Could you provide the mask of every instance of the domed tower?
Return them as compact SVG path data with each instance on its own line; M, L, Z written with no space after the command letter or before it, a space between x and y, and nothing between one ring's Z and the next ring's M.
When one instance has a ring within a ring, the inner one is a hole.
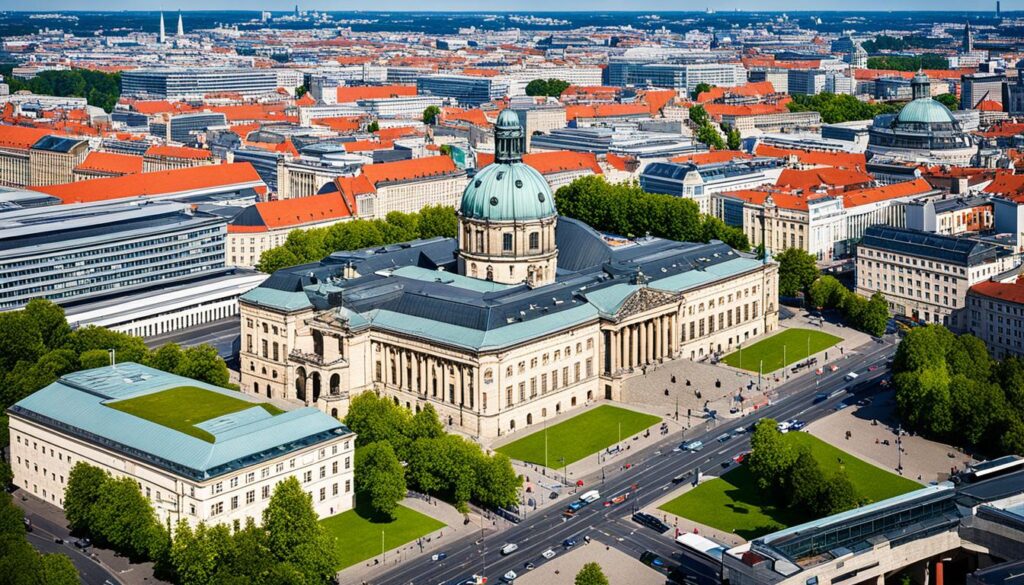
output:
M925 99L931 99L931 84L930 80L923 72L919 71L911 80L912 96L912 100Z
M495 128L495 162L479 171L464 191L459 212L459 270L463 275L508 284L526 283L534 287L554 283L557 263L555 232L557 213L548 183L539 172L521 161L525 146L525 133L516 114L510 110L500 112Z

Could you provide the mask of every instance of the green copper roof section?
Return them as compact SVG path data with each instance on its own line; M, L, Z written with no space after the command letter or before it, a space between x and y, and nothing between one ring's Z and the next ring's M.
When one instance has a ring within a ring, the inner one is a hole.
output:
M500 291L520 285L510 285L468 277L452 272L432 270L416 266L404 266L393 271L392 275L423 281L438 282L452 286L483 293Z
M312 306L305 292L290 292L261 287L257 287L247 292L240 297L242 300L250 303L269 307L285 311L296 311L312 307Z
M534 340L538 337L579 325L597 317L597 309L589 303L582 303L578 306L521 322L514 323L488 331L483 331L440 322L429 319L402 314L387 310L379 309L368 312L366 316L375 326L405 334L423 337L439 342L478 351L495 350Z
M522 162L506 164L492 164L485 167L475 176L464 191L460 207L461 214L466 218L493 221L526 221L552 217L556 214L552 193L547 182L539 172Z
M904 106L900 112L897 118L899 122L912 123L954 123L955 119L950 111L942 104L930 97L913 100Z
M615 315L629 296L641 287L637 285L622 283L614 285L599 289L585 294L587 301L594 305L601 314L606 315Z
M693 270L656 280L652 280L650 287L672 292L682 292L715 280L740 274L756 269L761 265L761 261L750 258L739 257L716 265L712 265L700 270Z

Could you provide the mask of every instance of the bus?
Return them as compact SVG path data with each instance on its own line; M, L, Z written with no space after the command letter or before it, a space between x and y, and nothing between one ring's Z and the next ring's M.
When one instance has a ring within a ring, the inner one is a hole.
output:
M726 547L696 533L682 533L675 539L678 544L683 547L686 552L692 553L698 557L703 559L712 561L721 564L723 555L726 551Z
M1014 455L1009 455L976 464L969 467L963 472L957 476L957 480L967 483L972 483L1010 474L1019 471L1024 470L1024 458Z

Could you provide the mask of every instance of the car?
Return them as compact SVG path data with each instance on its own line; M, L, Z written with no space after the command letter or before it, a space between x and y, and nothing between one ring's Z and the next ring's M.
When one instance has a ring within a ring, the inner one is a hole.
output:
M573 514L577 512L585 506L586 506L588 502L580 501L570 503L566 511Z
M54 537L54 543L59 544L64 544L65 542L63 538L59 537Z
M726 461L722 461L720 465L721 465L722 469L727 468L730 466L731 462L730 460L724 460Z
M514 543L507 543L501 547L500 552L501 556L506 556L511 554L518 550L518 545Z
M848 407L849 405L848 403L844 401L845 402L841 402L834 407L835 412L836 411L840 411Z
M735 436L747 433L748 429L744 426L740 426L732 431L732 435Z
M807 423L804 421L796 419L793 419L790 423L789 429L793 431L797 431L801 430L806 427Z
M724 433L720 435L715 439L720 443L722 443L726 442L732 438L732 435L728 433Z
M604 507L608 507L620 504L624 502L628 499L628 491L627 493L621 494L612 498L604 503Z
M534 564L531 562L527 562L523 564L523 569L527 571L528 571L532 570L536 568Z
M73 543L75 547L83 550L89 548L91 545L91 541L87 538L80 538Z
M549 499L553 500L558 498L559 496L558 492L552 491L549 495Z
M871 372L875 371L880 367L877 365L872 365L868 367L868 371L872 371Z
M745 451L740 453L733 457L733 461L739 464L744 463L749 455L749 451Z
M699 440L696 440L685 443L681 445L681 449L687 451L694 452L698 452L703 449L703 442Z
M684 482L688 480L692 475L692 471L687 471L674 476L671 480L673 484L679 484Z
M502 580L507 583L513 583L517 576L517 575L514 571L510 570L502 576Z
M788 421L784 421L777 424L777 430L783 434L787 433L790 429L790 424Z
M431 560L435 562L443 560L447 558L447 553L442 551L434 554L431 556Z
M578 540L574 537L571 537L564 540L562 544L565 549L570 549L574 547L578 544Z
M541 553L542 557L549 560L555 556L557 556L556 555L555 551L551 549L548 549Z
M23 524L26 532L32 532L33 530L32 520L26 517L24 518L23 519Z

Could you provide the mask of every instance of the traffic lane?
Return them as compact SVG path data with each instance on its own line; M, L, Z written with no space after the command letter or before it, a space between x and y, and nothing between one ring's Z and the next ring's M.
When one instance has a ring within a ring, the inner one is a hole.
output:
M858 350L849 353L843 361L844 367L834 372L828 372L815 378L798 379L780 386L778 401L758 411L754 421L769 417L784 421L795 415L813 419L823 416L848 396L844 394L829 400L809 405L802 401L789 399L804 394L812 387L819 391L836 389L848 383L842 378L851 371L869 371L866 369L895 350L891 343L872 345L866 353ZM644 459L627 478L620 475L604 482L613 490L622 488L638 480L669 479L679 472L679 468L694 465L701 459L699 455L681 458L670 456L660 474L648 474L663 466L656 462L657 452L675 444L675 440L668 440L637 453ZM513 542L536 527L539 522L550 522L558 511L546 510L540 517L534 516L500 534L484 537L485 546L493 545L487 539ZM404 576L417 574L422 575L421 569L425 561L415 561L413 565L385 574L381 583L402 583L411 582ZM703 437L710 440L717 434L731 431L736 428L753 424L749 415L735 425L726 424L719 428L706 429L703 434L690 439ZM507 566L511 567L515 563L503 562L501 557L493 552L483 554L490 572ZM444 571L452 578L460 576L464 569L472 565L472 555L461 550L457 557L463 557L456 571ZM528 545L530 550L535 548L538 553L549 548L561 545L547 532L546 541L536 545ZM886 375L884 369L880 368L873 374L863 380L869 383ZM721 459L739 452L736 448L746 446L745 442L733 444L729 452L723 453ZM467 537L461 542L456 542L456 547L465 547L471 538ZM673 459L677 459L675 468L671 469L666 466ZM714 464L714 458L705 457L704 462ZM476 555L478 563L480 558L478 549ZM496 541L493 546L500 548Z
M42 525L47 523L40 517L26 514L27 517L31 517L33 524L33 532L27 533L28 539L35 549L42 553L51 554L57 553L67 555L78 571L81 581L88 585L104 585L105 582L120 583L114 574L103 567L86 553L74 547L69 539L46 529ZM54 540L59 537L63 540L65 544L60 544Z

